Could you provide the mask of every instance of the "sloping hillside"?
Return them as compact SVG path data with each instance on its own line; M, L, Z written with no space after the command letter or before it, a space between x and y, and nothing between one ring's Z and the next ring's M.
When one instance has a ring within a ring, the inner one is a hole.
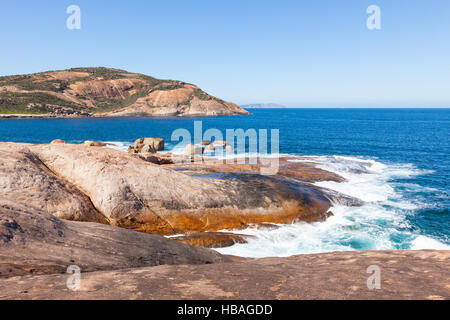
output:
M34 74L0 77L0 114L30 114L56 116L161 116L207 115L211 116L220 115L247 114L249 113L233 103L224 101L206 93L194 85L180 81L168 80L162 80L141 74L131 73L122 70L106 68L76 68L62 71L52 71Z

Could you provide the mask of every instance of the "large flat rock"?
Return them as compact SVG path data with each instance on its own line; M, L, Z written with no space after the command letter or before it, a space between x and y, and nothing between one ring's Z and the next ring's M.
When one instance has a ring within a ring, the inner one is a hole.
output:
M76 265L85 271L106 270L167 264L201 264L222 262L228 260L214 251L203 248L185 245L157 235L152 235L96 223L68 221L59 219L52 215L39 209L0 198L0 278L29 274L65 273L69 265Z
M190 266L185 265L173 266L161 266L109 271L94 272L81 274L81 285L79 291L71 291L65 287L68 275L23 276L0 280L0 299L269 299L444 299L450 299L450 251L355 251L295 256L287 258L269 258L219 264ZM371 275L366 272L370 265L377 265L380 269L381 289L368 290L367 279Z

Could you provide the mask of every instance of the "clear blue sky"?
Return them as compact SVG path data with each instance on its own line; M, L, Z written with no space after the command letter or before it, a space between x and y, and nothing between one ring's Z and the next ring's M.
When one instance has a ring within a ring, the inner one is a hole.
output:
M132 0L128 1L110 0L28 0L2 0L0 4L0 75L28 73L82 66L108 66L143 73L160 78L182 80L196 84L208 92L221 98L241 104L263 102L273 102L294 106L380 105L409 106L450 106L450 0L341 0L295 0L291 1L235 0ZM373 31L366 29L366 9L371 3L381 7L382 30ZM68 30L66 26L66 8L72 4L80 5L82 15L82 30Z

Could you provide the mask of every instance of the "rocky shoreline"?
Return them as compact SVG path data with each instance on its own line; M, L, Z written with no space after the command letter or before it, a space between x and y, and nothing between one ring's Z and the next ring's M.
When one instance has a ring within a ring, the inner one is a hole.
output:
M59 118L68 118L68 116L58 116L50 114L0 114L0 119L40 119ZM86 116L82 116L84 117L75 117L78 118L86 118Z
M208 113L184 114L179 114L175 113L169 114L149 114L135 113L131 113L126 115L120 115L107 114L103 115L99 114L42 114L0 114L0 119L75 119L98 118L118 118L122 117L151 118L177 117L206 117L213 116L217 117L224 116L233 116L239 114L224 114L212 115Z
M395 290L383 291L382 298L449 297L448 270L449 254L445 252L361 252L293 257L289 258L247 259L225 256L204 247L220 247L245 242L245 236L217 231L242 229L250 227L272 227L280 223L324 221L329 216L332 203L340 202L349 205L360 205L359 201L316 186L315 181L345 181L341 176L317 168L309 162L292 162L290 158L280 158L278 173L269 177L259 173L266 164L263 159L255 163L240 161L225 164L187 152L186 157L155 153L165 148L162 139L147 138L138 140L128 153L106 148L104 143L90 141L79 145L70 145L61 140L42 145L15 143L0 143L0 278L1 298L6 299L82 299L140 298L144 299L203 298L215 298L296 299L319 298L319 289L325 286L325 274L334 271L341 282L332 292L322 289L323 298L368 298L373 297L363 287L366 282L355 284L351 272L355 268L361 269L361 277L367 277L361 268L373 260L390 268L387 286L395 286ZM81 292L75 293L63 288L66 270L69 265L77 265L86 276ZM398 281L410 280L440 269L439 273L423 278L425 289L418 292ZM173 277L170 291L158 289L160 279L167 285L166 277ZM109 277L122 279L114 291L108 288ZM299 279L300 265L309 265L309 270ZM189 288L184 294L178 296L178 288ZM229 277L238 269L239 277ZM394 270L409 270L398 275Z

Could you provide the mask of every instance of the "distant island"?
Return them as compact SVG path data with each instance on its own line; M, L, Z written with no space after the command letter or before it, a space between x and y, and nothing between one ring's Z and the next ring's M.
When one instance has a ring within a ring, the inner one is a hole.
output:
M271 103L256 103L258 104L253 104L241 105L241 107L245 109L260 108L286 108L288 107L279 104Z
M110 68L98 67L96 68L76 68L59 71L51 71L33 74L8 76L0 77L0 117L80 117L103 116L113 117L128 116L213 116L243 114L249 113L234 103L224 101L208 94L196 86L182 81L156 79L150 76Z

